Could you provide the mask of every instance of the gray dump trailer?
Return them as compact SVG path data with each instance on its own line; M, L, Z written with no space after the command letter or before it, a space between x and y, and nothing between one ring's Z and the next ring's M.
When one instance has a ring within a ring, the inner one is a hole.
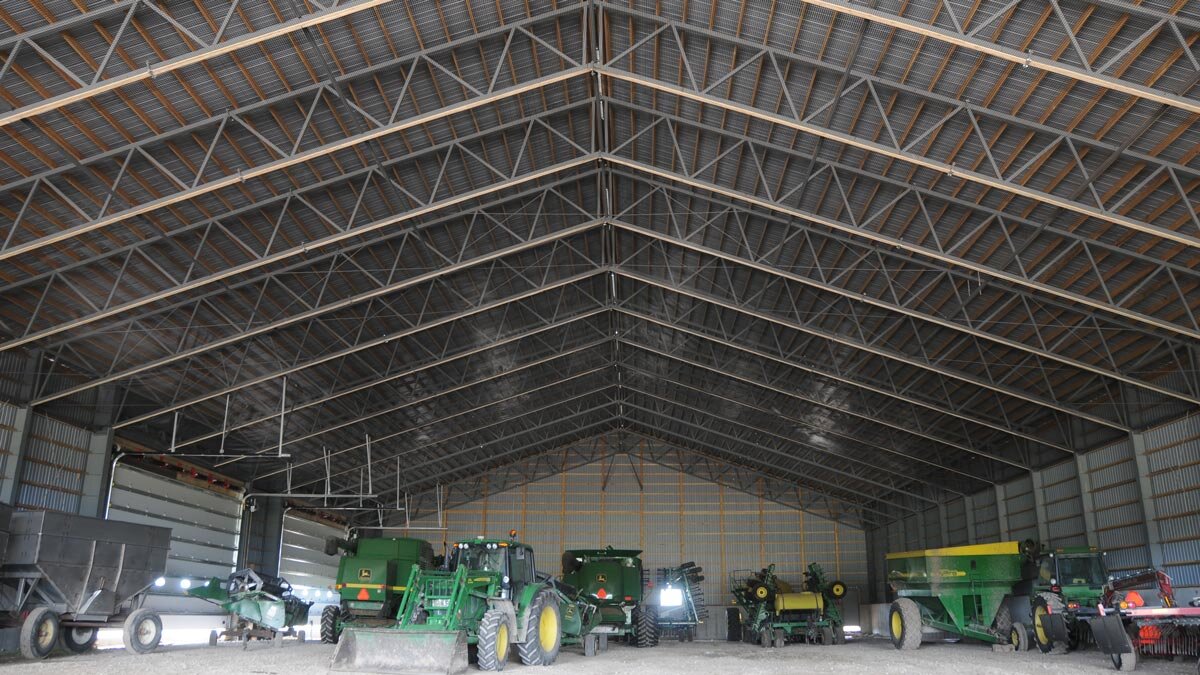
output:
M160 616L142 606L147 590L165 571L171 529L112 521L65 513L15 511L8 505L0 504L0 545L5 546L0 567L0 627L19 627L21 655L34 660L46 657L58 643L70 652L81 653L94 647L98 628L122 626L126 649L139 654L153 650L160 642L162 626Z

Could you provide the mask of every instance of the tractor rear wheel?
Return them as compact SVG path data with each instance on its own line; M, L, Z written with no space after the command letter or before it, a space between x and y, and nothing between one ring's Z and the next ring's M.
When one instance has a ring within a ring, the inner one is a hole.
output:
M1066 613L1065 605L1061 597L1054 593L1043 593L1038 594L1034 600L1032 610L1034 634L1034 640L1041 651L1047 654L1059 655L1068 653L1070 646L1068 642L1053 639L1047 619L1050 615Z
M645 648L656 646L659 638L656 613L652 606L646 605L640 605L633 610L633 616L636 647Z
M736 608L726 608L727 628L727 640L733 642L742 641L742 625L740 611Z
M322 611L320 625L320 635L322 643L331 644L335 644L339 641L340 633L339 620L341 617L341 612L339 607L335 605L328 605Z
M527 611L525 641L517 646L522 664L529 665L552 665L556 659L561 645L561 622L555 594L550 589L544 589L535 596ZM482 650L480 657L482 663Z
M915 650L921 646L922 625L920 609L916 602L909 598L900 598L892 603L889 614L889 622L892 641L896 648L902 650Z
M486 611L480 622L478 629L478 637L476 655L476 661L480 670L487 671L502 671L508 660L510 644L510 637L504 612L496 608Z

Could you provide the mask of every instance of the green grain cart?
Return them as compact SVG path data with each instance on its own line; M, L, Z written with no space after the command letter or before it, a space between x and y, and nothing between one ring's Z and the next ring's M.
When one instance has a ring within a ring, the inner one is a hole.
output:
M340 559L335 589L339 595L339 604L324 607L321 618L321 638L324 643L336 644L346 625L381 626L393 623L406 590L404 584L414 563L423 569L431 569L434 557L430 542L414 538L362 538L350 539L331 538L326 540L325 551L326 555L335 555L340 551L345 553Z
M651 647L657 643L658 633L654 608L642 602L645 580L640 550L615 549L609 546L604 549L585 549L564 551L562 558L562 579L597 607L599 625L593 630L606 641L608 637L625 637L638 647Z
M1020 651L1028 647L1028 631L1023 623L1013 621L1013 616L1025 616L1024 612L1014 609L1014 605L1029 597L1036 571L1035 557L1037 546L1031 542L1006 542L894 553L887 554L888 581L899 597L890 607L889 623L892 640L897 649L916 649L920 646L923 626L995 644L1011 644Z
M525 665L552 665L562 645L583 643L586 655L597 652L597 636L590 634L597 621L595 607L572 593L571 589L536 571L533 548L519 542L479 538L456 543L444 570L424 570L413 564L405 584L406 590L394 624L381 627L346 625L329 666L334 671L385 673L461 673L473 660L481 670L501 671L514 650Z

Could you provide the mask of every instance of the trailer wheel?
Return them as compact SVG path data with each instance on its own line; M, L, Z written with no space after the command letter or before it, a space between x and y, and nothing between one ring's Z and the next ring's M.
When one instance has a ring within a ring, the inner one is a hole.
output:
M916 602L908 598L901 598L892 603L889 614L889 622L892 641L896 648L902 650L914 650L919 648L921 642L922 626L920 609Z
M42 659L49 655L58 641L60 630L59 617L47 607L37 607L29 612L21 625L20 632L20 650L23 656L28 659Z
M544 589L535 596L527 611L525 641L518 644L518 652L523 665L542 665L549 666L555 662L561 646L561 622L555 593L548 589ZM480 658L482 662L483 655L481 649Z
M479 624L476 657L479 669L485 671L502 671L507 662L511 643L508 626L504 612L498 609L491 609L485 613Z
M776 628L773 633L774 647L779 648L783 648L786 644L786 635L783 629Z
M727 630L727 641L734 642L742 641L742 626L740 612L737 608L726 608Z
M123 628L123 639L126 649L132 653L143 654L152 651L159 645L162 635L162 624L161 619L155 611L145 608L134 610L126 619Z
M98 634L98 628L84 627L70 627L60 628L60 642L64 649L73 654L82 654L92 649L95 645Z
M764 628L759 631L758 637L758 641L761 647L765 648L769 648L773 646L773 635L771 630L767 628Z
M1068 642L1053 639L1049 627L1044 621L1045 617L1055 614L1065 613L1065 606L1060 596L1053 593L1039 593L1035 599L1032 608L1034 635L1034 640L1039 648L1043 653L1057 655L1066 654L1071 647Z
M1021 652L1026 651L1030 648L1028 630L1023 623L1017 622L1013 622L1010 628L1010 642L1014 647L1017 652Z
M217 646L219 639L220 633L215 629L210 632L209 637L209 646Z

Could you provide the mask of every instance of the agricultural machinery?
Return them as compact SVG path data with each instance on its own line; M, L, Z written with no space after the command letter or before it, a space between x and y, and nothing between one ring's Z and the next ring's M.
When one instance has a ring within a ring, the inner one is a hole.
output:
M1013 604L1029 595L1036 568L1037 545L1032 542L1004 542L887 554L888 581L899 597L892 603L889 613L891 639L897 649L916 649L920 646L924 626L995 644L1013 644L1018 650L1028 647L1028 631L1024 623L1012 621L1014 615L1023 616L1020 610L1014 611Z
M140 654L156 649L161 639L162 623L157 613L142 606L150 585L165 572L171 529L51 512L14 512L10 506L0 503L0 623L3 627L18 627L20 653L27 659L44 659L59 643L70 653L82 653L94 648L99 627L122 627L126 650Z
M774 564L756 573L735 570L730 576L730 587L739 611L728 613L730 640L741 639L746 642L755 642L764 647L781 647L790 642L806 642L812 644L830 645L844 643L844 629L842 617L836 602L846 594L846 585L840 581L828 581L822 568L813 562L807 569L802 591L793 591L791 585L776 576Z
M1037 560L1037 576L1033 583L1031 602L1031 619L1035 644L1044 653L1065 653L1080 646L1086 639L1088 620L1098 614L1097 607L1105 594L1108 574L1105 564L1105 555L1094 547L1064 547L1039 554Z
M406 588L403 584L414 564L423 569L432 569L434 560L433 548L429 542L414 538L371 538L364 537L349 540L337 538L326 539L325 555L337 555L339 551L344 553L339 562L335 589L339 595L339 604L326 606L322 612L320 630L322 642L333 644L337 642L345 626L384 626L395 622Z
M188 589L188 595L206 600L221 607L229 615L224 630L210 632L209 644L214 646L221 640L239 640L245 649L251 641L271 640L276 647L282 646L284 637L296 637L300 643L305 641L305 631L294 628L307 623L309 609L313 603L299 599L293 595L291 585L283 578L259 574L250 568L233 572L224 582L215 576L202 585Z
M639 647L650 647L657 643L658 633L654 608L643 601L645 579L640 550L614 549L610 546L604 549L569 550L564 552L562 558L562 580L596 606L598 624L593 630L606 644L608 637L625 637L631 643Z
M552 665L563 645L583 643L586 655L597 652L598 636L591 633L599 619L596 607L577 595L575 589L536 571L533 548L515 541L515 530L507 541L481 538L456 543L443 570L422 570L419 565L412 565L394 625L375 627L348 625L344 628L329 666L335 671L399 673L460 673L473 660L481 670L502 670L514 649L525 665Z
M707 618L708 614L700 584L704 579L702 574L703 569L691 562L675 567L657 569L656 586L653 595L659 637L674 636L681 641L692 641L695 637L697 626Z

